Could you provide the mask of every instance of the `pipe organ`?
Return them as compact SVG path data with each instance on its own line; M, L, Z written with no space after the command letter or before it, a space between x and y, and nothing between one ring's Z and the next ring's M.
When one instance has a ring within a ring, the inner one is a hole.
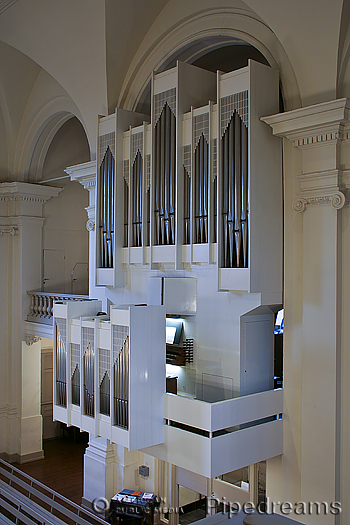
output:
M101 310L101 303L97 301L86 301L78 302L66 301L54 304L54 320L56 328L56 339L54 343L54 376L56 380L56 387L54 393L54 419L76 426L95 435L99 435L134 450L163 442L164 422L165 362L166 358L165 345L165 306L141 306L111 307L110 316L95 314Z
M179 62L175 68L153 75L151 81L151 118L133 112L117 109L116 114L101 118L99 124L100 157L104 159L100 164L97 206L100 223L100 233L96 243L99 265L96 274L96 285L124 286L124 265L142 264L156 270L159 265L168 264L177 269L183 269L185 264L213 264L217 269L219 290L241 290L255 293L271 291L282 274L282 262L279 248L282 236L282 227L273 218L280 215L282 203L281 164L280 143L260 120L263 115L279 112L279 88L278 71L250 60L247 67L228 73L213 73ZM106 139L114 134L114 150Z

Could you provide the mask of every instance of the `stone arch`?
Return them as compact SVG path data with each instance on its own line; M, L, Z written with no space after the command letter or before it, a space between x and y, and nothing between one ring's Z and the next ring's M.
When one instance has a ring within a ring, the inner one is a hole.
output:
M203 10L177 22L171 27L163 27L158 31L160 36L154 41L146 36L135 57L127 73L121 92L118 106L135 110L150 79L151 71L162 71L176 56L185 61L192 62L202 54L238 39L254 46L266 59L271 66L278 69L280 73L282 95L285 109L290 110L301 106L301 98L295 74L286 52L274 33L254 12L236 8L216 7ZM149 33L157 31L157 20Z
M46 104L36 113L35 117L26 131L23 141L19 140L21 147L18 155L16 159L16 164L15 168L18 173L23 174L23 180L26 182L36 182L41 179L42 169L47 152L52 141L59 129L71 118L76 117L81 123L88 141L91 153L91 146L89 137L83 120L77 111L76 107L69 97L57 97Z

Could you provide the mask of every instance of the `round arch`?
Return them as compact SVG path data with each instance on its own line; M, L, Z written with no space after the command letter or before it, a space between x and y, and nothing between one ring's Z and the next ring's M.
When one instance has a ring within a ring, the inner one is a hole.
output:
M15 160L15 169L17 173L22 173L24 182L38 182L41 178L42 170L46 155L50 145L55 135L65 122L74 117L78 119L84 130L89 146L91 153L91 146L88 134L82 118L72 100L68 97L60 96L48 102L38 111L24 135L19 137L19 142L21 145L18 156Z
M161 29L157 27L159 20L155 22L139 49L126 75L119 99L119 107L135 110L147 86L152 71L161 71L167 68L176 58L191 63L205 54L212 50L238 41L242 41L255 47L265 58L269 64L280 71L281 89L285 109L290 110L301 106L301 98L295 74L291 64L281 44L273 32L254 12L236 8L216 7L203 10L179 21L167 28L162 25ZM158 39L152 39L153 33L159 33Z

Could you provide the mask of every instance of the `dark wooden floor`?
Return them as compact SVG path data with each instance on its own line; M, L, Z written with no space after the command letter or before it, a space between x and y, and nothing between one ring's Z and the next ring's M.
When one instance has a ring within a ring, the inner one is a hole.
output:
M83 457L87 443L74 443L72 439L66 437L60 439L44 441L44 447L45 457L44 459L20 465L15 463L14 465L24 472L67 498L80 505L82 500L83 490Z

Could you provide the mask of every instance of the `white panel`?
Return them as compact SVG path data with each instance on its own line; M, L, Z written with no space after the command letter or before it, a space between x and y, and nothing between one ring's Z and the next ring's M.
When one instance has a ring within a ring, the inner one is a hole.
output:
M152 249L153 262L156 263L174 263L175 261L175 247L174 245L170 245L168 246L153 246Z
M164 444L146 448L142 451L150 455L157 457L180 467L209 478L211 477L211 440L208 438L165 425L164 430Z
M114 268L96 268L96 284L99 286L113 286L114 284Z
M112 426L111 431L111 439L113 443L117 443L117 444L128 448L129 446L129 433L127 430L114 426Z
M129 391L129 450L134 450L162 442L164 438L163 430L165 379L165 307L155 305L146 307L138 306L130 307L130 359L129 364L130 368Z
M101 348L107 349L111 349L111 326L109 325L108 327L100 328L98 331L98 347Z
M154 95L173 88L177 86L177 68L173 68L173 69L157 74L154 79Z
M250 291L250 268L222 268L219 270L220 274L220 290L229 290Z
M283 389L272 390L233 399L223 401L212 404L211 411L211 431L215 431L221 429L253 421L267 417L271 415L279 414L283 412Z
M171 420L198 428L209 431L211 430L211 405L207 403L198 400L175 395L169 394L165 394L165 406L164 417Z
M240 327L241 350L240 391L241 395L245 395L268 390L273 388L274 354L274 343L273 339L274 321L274 315L272 311L269 313L258 313L258 310L256 315L252 314L243 315L241 318ZM264 312L267 307L261 311Z
M55 420L63 422L68 424L69 422L69 418L68 409L53 404L53 420Z
M192 315L196 314L197 308L197 280L194 278L181 278L176 277L172 278L164 278L164 289L163 304L165 304L167 314Z
M78 428L81 428L81 416L80 409L79 407L79 412L75 410L71 409L70 412L70 424Z
M79 344L81 343L81 326L76 324L72 324L71 326L70 335L70 343Z
M98 432L99 436L106 438L111 440L112 436L112 432L111 421L109 417L108 420L109 421L105 421L100 419L98 423L98 427L99 431Z
M182 262L187 263L191 263L191 245L183 245L182 248Z
M250 495L249 491L248 491L224 481L220 479L212 479L212 490L214 493L220 500L225 497L227 502L239 502L242 506L246 502L251 501Z
M155 277L157 278L152 278L148 279L148 297L147 304L150 305L161 305L162 303L162 299L163 279L160 277Z
M130 324L130 313L128 308L126 309L115 307L112 306L111 309L110 314L111 324L125 326L129 326Z
M53 310L53 316L56 317L63 318L67 318L67 304L62 304L54 303Z
M130 264L142 264L143 260L142 262L143 248L141 247L130 247Z
M241 430L212 439L211 452L211 468L210 477L214 477L275 456L283 453L283 420L277 420L272 422Z
M236 71L220 75L220 96L223 97L249 89L249 76L248 67L245 67Z
M191 113L187 113L183 115L183 134L182 141L183 145L191 144L192 140L192 128Z
M208 488L207 482L207 478L205 477L180 467L178 467L177 472L177 484L190 489L203 495L210 496L210 493L207 492Z
M202 244L193 244L192 248L193 250L193 263L209 263L209 244L205 243Z
M105 135L114 131L115 131L115 123L114 114L113 114L106 117L102 117L99 122L99 134L100 136Z
M95 436L96 432L95 431L95 418L94 418L87 416L82 415L81 418L81 430L88 432L94 436Z

